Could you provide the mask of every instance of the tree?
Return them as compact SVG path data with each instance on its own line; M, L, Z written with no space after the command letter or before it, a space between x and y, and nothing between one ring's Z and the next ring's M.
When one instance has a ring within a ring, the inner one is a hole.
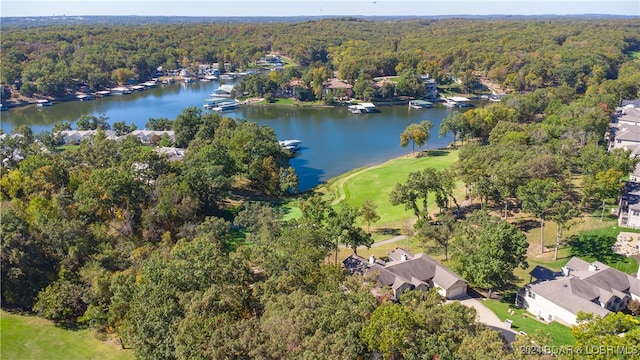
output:
M513 279L513 270L517 267L524 269L528 267L526 256L528 245L526 236L513 225L496 217L491 216L483 211L476 211L468 217L466 221L457 232L456 239L451 249L453 269L472 284L481 288L490 290L502 287Z
M453 238L456 225L456 218L453 214L447 213L438 216L434 222L422 221L416 224L421 242L428 239L433 239L438 245L442 246L445 252L445 261L448 261L448 252L450 240Z
M562 194L560 191L560 183L554 179L546 178L548 179L536 179L532 180L525 185L519 187L517 193L518 198L522 201L522 207L523 211L529 212L539 219L540 223L541 237L541 252L544 253L544 224L546 219L551 215L554 204L562 198Z
M95 129L110 130L110 125L108 122L109 118L104 115L97 116L91 115L82 115L77 122L76 125L77 130L97 130Z
M416 321L408 309L403 306L386 301L375 310L361 331L360 335L363 341L368 345L370 349L376 350L382 353L384 359L394 359L406 349L410 346L413 335L417 327Z
M373 241L370 234L365 232L360 228L355 226L356 219L361 214L359 209L350 207L349 205L343 203L339 211L335 212L334 210L329 209L330 214L327 220L327 230L330 236L336 243L336 257L337 255L337 244L344 244L352 248L357 255L357 248L360 246L365 246L369 249L373 243Z
M366 199L363 203L361 207L361 216L364 222L366 222L368 227L366 232L370 232L370 227L371 223L374 223L381 219L376 210L377 206L374 201L370 199Z
M578 324L572 328L572 333L576 339L575 347L585 348L626 349L627 351L637 348L640 335L640 321L631 315L621 313L621 312L610 314L603 318L592 314L579 311L577 315ZM603 360L610 359L613 353L606 351L581 354L580 358Z
M601 222L603 219L606 202L609 199L618 197L624 186L624 184L621 180L624 175L621 171L610 167L607 171L600 171L593 176L585 176L584 182L585 194L587 196L593 196L602 201Z
M557 226L556 240L555 245L554 256L554 260L557 260L558 251L560 243L562 238L562 234L563 230L568 230L571 225L572 225L571 220L581 215L580 210L571 202L569 200L563 199L554 204L551 210L550 219L556 222Z
M464 140L468 134L468 129L469 125L466 119L461 112L456 111L442 120L439 129L439 134L441 137L445 135L450 132L452 133L454 142L455 142L459 135L462 145L464 145Z

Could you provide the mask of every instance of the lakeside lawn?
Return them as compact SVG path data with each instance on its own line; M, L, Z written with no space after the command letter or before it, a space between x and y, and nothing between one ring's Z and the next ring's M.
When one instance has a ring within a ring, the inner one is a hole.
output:
M380 217L379 221L371 226L372 231L376 229L400 229L403 219L410 219L415 217L413 213L405 209L403 205L394 206L390 204L389 195L397 183L407 182L409 173L419 171L429 167L440 170L450 167L458 158L458 150L431 150L426 152L426 156L415 156L418 154L400 157L372 167L356 169L333 179L318 188L317 192L325 194L325 198L334 205L344 202L353 207L360 207L366 199L372 199L377 206L376 211ZM455 193L459 200L464 194L464 189L461 183ZM434 200L430 199L430 211L437 211Z
M95 338L92 331L87 329L79 330L66 329L58 326L47 320L35 316L14 314L2 310L0 313L1 343L0 358L4 359L37 360L43 359L54 360L133 360L134 356L132 350L121 350L118 346L103 342Z
M540 322L534 318L525 310L517 308L511 304L491 299L485 299L482 303L494 313L502 321L508 319L513 321L512 325L512 329L517 332L523 331L529 335L534 335L539 330L544 334L548 334L552 335L553 339L552 345L560 346L561 345L573 345L576 340L572 334L570 328L557 322L545 323ZM509 314L510 309L515 315Z

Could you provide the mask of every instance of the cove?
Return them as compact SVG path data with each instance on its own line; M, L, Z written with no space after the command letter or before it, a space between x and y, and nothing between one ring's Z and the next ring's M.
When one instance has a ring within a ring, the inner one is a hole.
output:
M253 121L273 128L279 139L298 139L302 141L302 150L290 162L299 175L299 191L305 191L340 174L356 168L373 165L405 154L407 150L400 146L400 133L410 124L428 120L433 123L428 148L445 147L453 140L451 135L439 138L438 131L441 121L454 111L464 111L464 109L449 109L438 105L428 109L412 109L406 105L378 106L379 113L363 114L352 114L345 106L311 108L307 107L255 106L241 106L236 110L221 114L235 119ZM50 107L40 108L33 105L1 112L1 129L9 134L16 125L29 125L34 132L50 131L54 124L66 121L73 123L84 114L108 117L110 123L122 121L128 124L133 123L142 130L149 118L167 118L173 120L187 107L195 106L202 110L203 99L208 98L211 92L219 87L220 82L204 82L167 84L129 95L100 98L92 101L75 101L58 103Z

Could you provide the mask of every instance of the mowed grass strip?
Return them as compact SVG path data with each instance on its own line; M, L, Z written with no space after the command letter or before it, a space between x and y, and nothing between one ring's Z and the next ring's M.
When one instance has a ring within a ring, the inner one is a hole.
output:
M522 331L530 335L534 335L538 329L545 334L551 334L553 337L553 345L557 346L574 344L576 340L573 335L570 328L555 321L547 324L532 318L533 316L522 309L516 308L512 305L496 300L488 299L483 301L483 304L496 314L501 321L508 319L512 320L512 330L517 332ZM515 315L510 315L509 310L513 311Z
M116 346L100 341L94 337L92 331L87 329L79 330L69 330L55 325L51 322L35 316L13 314L2 310L0 314L1 344L0 359L39 360L43 359L52 360L127 360L134 359L133 351L129 350L121 350Z
M372 199L377 206L377 213L381 217L374 227L383 227L392 224L396 225L405 218L411 218L415 215L410 211L405 210L404 205L392 206L390 200L390 194L397 183L403 183L407 181L409 173L423 170L429 167L439 170L449 168L458 158L458 150L435 150L429 152L429 155L417 157L413 156L396 158L375 166L355 170L340 176L330 181L324 186L331 197L332 203L336 205L343 201L353 207L360 207L366 199ZM432 198L428 206L430 211L438 210Z

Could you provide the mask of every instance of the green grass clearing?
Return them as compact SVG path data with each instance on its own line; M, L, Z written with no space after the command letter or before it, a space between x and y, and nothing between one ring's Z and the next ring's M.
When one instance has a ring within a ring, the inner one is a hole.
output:
M429 167L441 170L448 168L458 159L458 150L437 150L429 152L428 156L417 157L413 156L396 158L376 166L365 168L357 169L333 179L325 185L320 186L327 195L326 197L332 204L336 205L343 201L354 207L360 207L366 199L372 199L377 206L377 212L381 219L371 228L399 228L399 223L406 218L413 218L414 214L406 209L402 205L392 206L389 200L389 195L397 183L401 183L407 180L409 173L419 171ZM436 210L435 203L431 199L430 204L431 212ZM463 193L463 189L460 185L457 194L458 199Z
M95 338L91 330L70 330L57 326L51 322L35 316L13 314L1 310L1 349L0 355L2 359L38 360L42 359L53 360L90 360L129 360L134 358L133 352L129 350L121 350L118 346L101 341Z
M486 306L502 321L509 319L513 321L512 328L517 332L522 331L530 335L534 335L538 329L545 334L551 334L553 337L553 345L570 345L574 344L576 340L573 336L570 328L557 322L552 322L548 324L543 323L533 318L531 314L510 304L497 300L487 299L482 302ZM509 313L510 308L515 314L514 316Z

